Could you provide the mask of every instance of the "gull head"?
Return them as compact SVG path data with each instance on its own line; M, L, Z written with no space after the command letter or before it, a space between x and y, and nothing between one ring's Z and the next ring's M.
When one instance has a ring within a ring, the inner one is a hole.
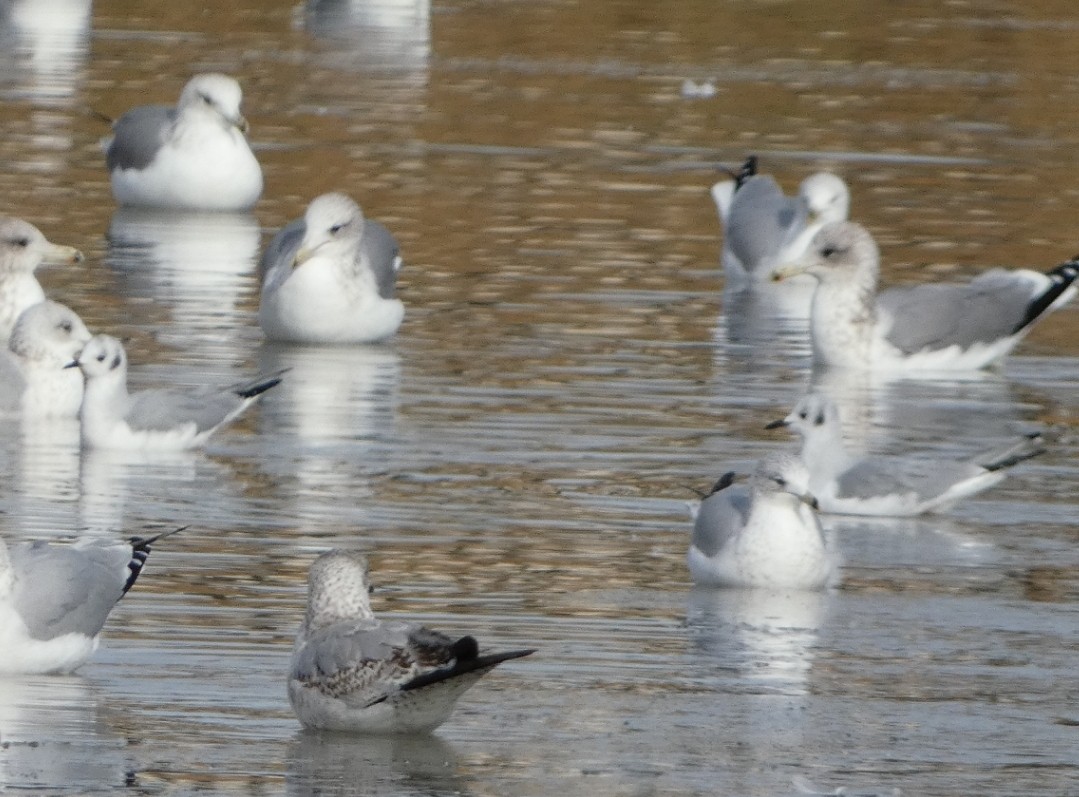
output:
M77 357L92 336L78 315L65 305L49 300L33 305L22 312L17 320L10 337L9 347L12 352L22 359L65 366Z
M92 337L69 367L79 367L88 381L112 375L117 375L126 380L126 355L122 343L116 338L106 335L97 335Z
M317 255L347 262L350 268L356 260L365 225L364 216L359 206L349 197L340 193L330 193L319 196L311 202L304 216L304 235L293 263L294 269Z
M14 217L0 217L0 274L30 274L43 262L63 264L80 262L83 258L82 253L71 247L57 245L50 243L34 225Z
M785 427L804 437L823 430L831 430L839 427L839 412L836 403L826 395L819 393L809 393L800 400L785 418L767 424L766 429Z
M369 600L368 563L365 556L357 552L334 549L319 556L310 568L308 580L308 601L305 622L306 632L338 622L370 619L374 617Z
M824 224L846 220L849 212L850 194L847 184L837 175L827 172L819 172L808 177L801 183L799 195L806 205L810 224Z
M230 76L216 73L198 74L187 83L181 93L177 108L181 114L209 114L222 120L226 126L236 127L243 132L248 132L248 123L241 113L242 91L238 82Z
M801 274L809 274L817 278L820 282L845 283L875 287L879 269L879 250L870 233L861 225L853 222L841 221L827 224L818 232L801 258L773 271L773 281L779 281Z
M759 493L772 494L787 493L814 509L818 508L817 500L809 491L809 471L799 457L787 452L774 452L761 460L749 481L751 489Z

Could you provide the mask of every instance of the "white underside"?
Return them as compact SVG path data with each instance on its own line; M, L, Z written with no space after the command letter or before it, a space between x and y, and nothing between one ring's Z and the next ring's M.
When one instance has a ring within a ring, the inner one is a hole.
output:
M202 446L218 427L198 433L195 423L188 423L167 431L136 431L131 429L125 421L96 417L85 414L82 420L82 441L87 447L117 450L180 451Z
M33 274L21 274L17 276L12 276L0 281L0 345L7 348L11 333L20 314L26 309L45 300L45 293Z
M56 418L60 417L73 418L78 416L83 398L84 384L81 372L77 368L59 369L54 365L41 368L27 367L23 372L27 385L21 400L21 413L24 418Z
M835 514L888 517L911 517L947 509L959 501L982 492L997 484L1005 478L1005 473L998 471L987 471L979 475L952 485L938 495L927 498L919 496L912 491L892 493L869 497L841 497L836 495L835 482L814 491L822 511Z
M30 638L23 622L9 605L0 605L0 675L68 673L76 669L90 657L98 646L98 638L75 633L68 634L45 641Z

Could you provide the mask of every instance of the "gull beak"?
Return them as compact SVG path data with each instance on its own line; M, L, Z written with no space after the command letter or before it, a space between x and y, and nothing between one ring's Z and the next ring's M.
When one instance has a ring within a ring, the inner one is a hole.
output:
M77 358L63 366L64 369L72 368L76 368L80 365Z
M763 429L769 430L773 430L779 428L787 427L789 424L788 418L784 418L775 420L765 425Z
M248 134L250 127L248 122L244 116L240 115L231 120L232 124L243 133Z
M314 253L314 249L306 247L301 247L295 254L292 264L292 268L295 269L311 258Z
M55 264L69 264L81 262L84 258L83 254L78 250L72 247L59 245L48 243L44 251L43 262Z
M812 262L803 259L789 263L773 270L771 276L772 282L779 282L806 273L812 266Z
M797 496L800 501L808 506L815 511L819 511L819 503L815 496L808 492L806 492Z

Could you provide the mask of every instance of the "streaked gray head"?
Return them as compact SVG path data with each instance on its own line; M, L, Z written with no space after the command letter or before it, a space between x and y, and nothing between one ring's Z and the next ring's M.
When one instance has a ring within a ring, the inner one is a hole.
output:
M247 124L241 113L242 91L238 82L227 75L215 73L198 74L188 81L181 93L177 106L180 113L208 111L218 116L229 126L234 126L245 131Z
M784 420L785 424L791 429L804 436L820 430L830 430L838 428L840 422L838 406L832 399L821 393L809 393L796 404L792 411Z
M44 261L57 262L79 262L83 255L74 248L51 244L35 226L21 219L7 216L0 216L0 274L31 273Z
M814 238L801 264L801 270L814 275L823 282L845 282L875 286L879 270L879 250L870 233L858 223L842 221L825 225Z
M310 630L344 620L370 619L374 617L369 600L368 565L366 557L358 552L335 549L320 555L310 568L308 580L308 602L306 616L306 627Z
M126 378L126 354L120 341L113 337L106 335L96 335L91 338L77 358L77 363L88 380L114 374Z
M21 313L13 329L9 344L10 350L21 358L65 366L77 357L92 336L78 315L68 307L57 302L45 300L28 308Z
M849 188L841 178L829 172L819 172L806 178L801 184L799 194L804 201L809 212L811 221L825 223L844 221L848 218L850 199Z
M762 492L786 492L803 500L812 500L809 494L809 472L799 456L787 452L773 452L760 461L750 479L750 484L753 489Z
M296 261L298 265L316 254L354 262L364 230L364 216L359 206L349 197L340 193L331 193L319 196L311 202L304 215L304 235Z

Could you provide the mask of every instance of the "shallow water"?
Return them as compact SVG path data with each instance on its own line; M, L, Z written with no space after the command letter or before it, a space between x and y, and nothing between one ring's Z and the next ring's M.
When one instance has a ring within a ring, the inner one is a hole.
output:
M869 449L958 458L1025 430L1048 429L1053 445L994 491L939 518L901 522L825 519L844 560L842 587L828 595L771 598L691 589L684 563L691 491L789 441L762 426L785 413L810 381L805 335L722 299L718 227L707 187L751 151L791 191L808 172L832 167L852 185L854 216L879 236L888 283L943 278L998 264L1047 267L1076 252L1079 10L1048 2L992 11L968 3L573 2L410 4L239 2L215 3L0 1L0 204L89 255L81 265L41 273L46 289L98 330L126 338L135 384L226 382L259 368L292 368L285 383L204 452L158 460L79 452L76 428L27 429L0 421L0 525L7 539L132 533L190 523L156 550L141 581L115 611L98 655L75 676L0 683L0 771L7 788L52 794L171 793L496 795L791 794L809 788L875 794L1060 794L1074 791L1078 710L1073 705L1079 583L1075 483L1079 310L1064 309L1035 331L999 374L938 382L827 383L843 399L850 436ZM540 652L490 674L431 739L359 740L302 733L289 710L282 682L311 559L335 544L369 551L379 610L476 635L491 648L535 646ZM338 350L267 346L257 329L254 262L264 237L327 189L345 189L399 236L406 261L399 288L409 312L389 345ZM268 189L252 215L165 218L115 211L102 166L103 120L138 102L172 101L189 74L214 68L239 77ZM684 78L715 81L714 98L683 98Z

